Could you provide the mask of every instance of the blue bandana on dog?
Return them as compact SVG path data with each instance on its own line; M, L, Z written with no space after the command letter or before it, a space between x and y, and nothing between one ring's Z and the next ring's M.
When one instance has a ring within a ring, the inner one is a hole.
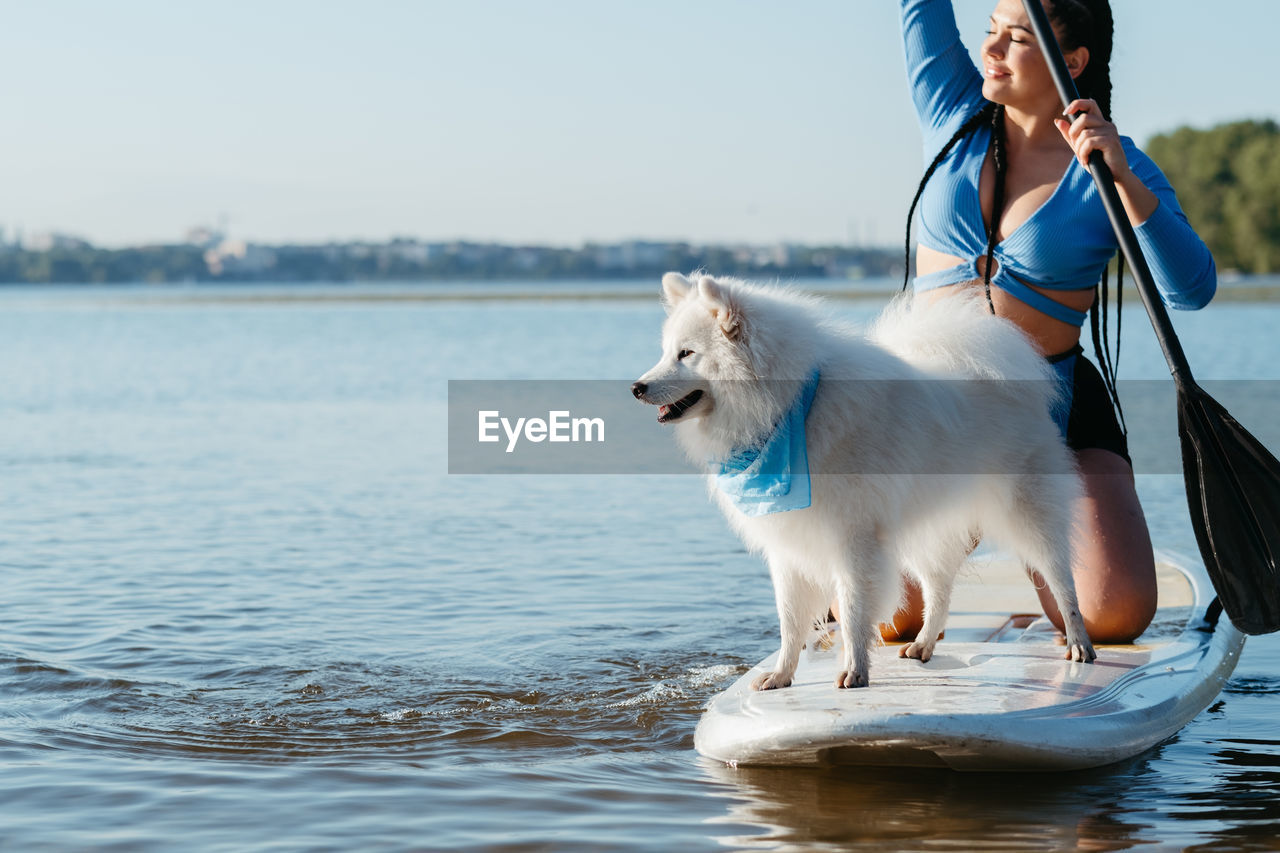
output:
M805 439L805 422L816 392L820 376L816 369L806 382L797 398L776 425L772 434L762 446L755 446L734 452L726 461L711 464L719 469L714 478L717 486L746 516L757 516L806 508L811 505L811 489Z

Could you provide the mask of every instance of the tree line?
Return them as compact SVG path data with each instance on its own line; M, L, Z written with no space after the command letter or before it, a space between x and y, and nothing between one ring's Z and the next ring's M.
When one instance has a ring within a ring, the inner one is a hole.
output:
M1212 252L1220 270L1236 270L1246 273L1263 274L1280 272L1280 126L1274 121L1239 121L1201 130L1186 127L1154 137L1145 148L1169 179L1190 222Z

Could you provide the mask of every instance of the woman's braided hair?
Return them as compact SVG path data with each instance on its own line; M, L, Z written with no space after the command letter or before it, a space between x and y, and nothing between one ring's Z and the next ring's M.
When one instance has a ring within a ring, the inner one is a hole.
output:
M1111 84L1109 66L1112 51L1114 26L1109 0L1052 0L1047 11L1058 35L1062 50L1069 51L1083 46L1089 49L1089 61L1075 82L1081 97L1096 100L1105 119L1111 120ZM992 209L988 226L984 288L989 308L994 313L990 292L997 228L1003 212L1005 175L1008 167L1003 105L988 102L963 124L943 147L926 170L914 196L907 216L903 291L909 286L911 263L911 223L920 199L929 180L957 143L981 126L988 126L992 129L991 146L995 176ZM1109 270L1104 269L1090 314L1093 343L1110 394L1119 411L1115 382L1120 333L1120 309L1123 293L1123 255L1117 264L1117 355L1114 361L1110 358L1106 337Z

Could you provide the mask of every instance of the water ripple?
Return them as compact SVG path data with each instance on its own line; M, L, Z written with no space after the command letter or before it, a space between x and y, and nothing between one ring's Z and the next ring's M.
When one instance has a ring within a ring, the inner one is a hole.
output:
M1280 676L1244 675L1238 674L1228 680L1223 689L1223 693L1243 695L1271 695L1280 694Z
M741 662L690 666L685 662L614 659L594 663L594 679L573 671L559 677L543 674L526 683L492 683L403 666L334 665L312 668L259 665L217 669L187 683L143 682L87 674L25 658L11 664L10 682L21 686L25 675L28 694L69 697L32 721L30 740L46 747L133 756L179 755L272 762L342 755L345 761L376 759L422 760L465 752L476 747L519 750L527 754L646 749L686 745L698 713L712 692L746 668ZM612 676L599 679L602 668Z

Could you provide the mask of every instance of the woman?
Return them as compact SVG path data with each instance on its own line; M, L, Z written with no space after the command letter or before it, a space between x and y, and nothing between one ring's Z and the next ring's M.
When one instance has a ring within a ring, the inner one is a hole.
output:
M1075 454L1086 485L1083 505L1074 508L1079 526L1074 575L1088 634L1098 643L1129 642L1147 627L1156 609L1156 588L1152 546L1135 489L1125 435L1117 422L1107 384L1081 352L1079 338L1086 311L1095 304L1098 283L1118 246L1085 163L1091 151L1102 151L1166 304L1192 310L1206 305L1216 289L1216 271L1208 249L1189 226L1164 175L1109 119L1112 18L1107 0L1045 0L1045 7L1082 98L1066 112L1084 114L1069 124L1020 0L999 0L991 16L978 70L960 40L950 0L901 0L902 25L910 86L930 163L911 209L921 211L914 290L933 296L969 287L983 287L992 311L1018 324L1039 346L1072 391L1071 407L1059 424ZM1050 596L1041 588L1041 603L1056 625L1063 627ZM920 611L918 594L910 596L908 611Z

